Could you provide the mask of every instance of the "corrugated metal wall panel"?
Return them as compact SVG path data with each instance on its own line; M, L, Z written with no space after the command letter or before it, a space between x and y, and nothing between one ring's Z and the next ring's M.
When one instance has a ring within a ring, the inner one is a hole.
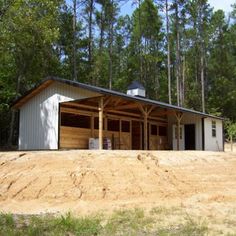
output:
M196 150L202 150L202 128L201 117L193 114L184 113L183 117L181 121L181 124L195 124L195 136L196 146ZM174 115L168 117L168 138L170 147L172 147L173 134L173 130L172 129L173 125L177 123L177 121Z
M68 85L55 82L54 83L31 99L25 104L21 107L20 112L20 123L19 146L19 150L48 149L58 149L58 119L59 103L62 102L91 97L100 95L98 93L92 92L84 89L72 87Z
M221 120L216 119L212 118L205 118L204 121L205 142L205 150L212 151L223 151L223 121ZM212 137L212 121L215 121L216 123L216 137Z

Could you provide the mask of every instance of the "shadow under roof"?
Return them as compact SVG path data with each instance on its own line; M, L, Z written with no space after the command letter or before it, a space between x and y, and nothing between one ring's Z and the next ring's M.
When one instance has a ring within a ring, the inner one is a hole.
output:
M46 87L45 84L49 86L53 81L69 85L75 87L79 87L105 95L109 95L124 98L132 101L141 102L150 105L158 106L164 108L171 109L176 111L195 114L204 117L209 117L217 119L224 120L224 118L208 114L202 112L173 105L172 105L162 102L156 100L152 100L144 97L137 97L129 95L116 91L103 88L86 84L70 80L66 80L58 77L50 76L45 79L39 84L20 97L15 101L13 103L11 107L17 109L21 108L22 100L26 102L32 97L31 94L36 94L36 91L39 90L39 92ZM38 88L42 88L41 90Z

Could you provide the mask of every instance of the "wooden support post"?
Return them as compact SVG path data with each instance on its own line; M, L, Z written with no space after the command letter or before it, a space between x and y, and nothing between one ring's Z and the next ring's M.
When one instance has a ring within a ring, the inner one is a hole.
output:
M119 121L119 149L121 149L121 139L122 133L121 135L122 129L122 123L120 118Z
M99 101L99 108L98 106L99 114L99 150L102 150L103 148L103 112L104 108L103 103L103 97L101 97Z
M179 112L180 113L176 112L175 114L177 121L177 150L180 150L180 123L183 116L183 113Z
M148 127L147 123L148 119L148 114L146 111L144 114L144 150L148 150L148 130L147 125Z
M149 149L148 144L148 117L151 112L151 111L156 107L152 106L148 108L147 106L143 107L142 105L139 105L139 107L142 113L143 113L144 119L144 150L148 150Z
M92 114L91 119L91 136L93 139L95 135L94 134L94 114Z
M133 125L131 120L129 121L130 127L130 150L133 150L132 143L132 125Z
M177 150L180 150L180 121L181 120L177 119Z
M104 114L104 125L105 135L107 132L107 125L108 121L107 114Z

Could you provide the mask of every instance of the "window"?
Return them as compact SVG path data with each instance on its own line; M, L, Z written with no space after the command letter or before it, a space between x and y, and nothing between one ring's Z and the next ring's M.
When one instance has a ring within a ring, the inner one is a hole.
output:
M94 129L97 129L98 131L99 127L99 118L98 117L94 117ZM103 131L105 128L105 121L103 118Z
M122 132L130 132L130 122L128 121L122 121Z
M212 121L212 137L216 137L216 121Z
M120 129L119 124L119 120L114 120L108 119L107 122L107 127L108 131L119 131Z
M157 135L157 125L151 125L151 135Z
M68 113L63 113L62 111L61 116L61 126L75 127L80 128L90 128L91 124L90 124L91 122L90 117L85 115L74 114Z
M163 126L159 126L159 136L167 136L167 127ZM181 135L181 132L180 133Z
M94 129L99 129L99 118L98 117L94 117Z

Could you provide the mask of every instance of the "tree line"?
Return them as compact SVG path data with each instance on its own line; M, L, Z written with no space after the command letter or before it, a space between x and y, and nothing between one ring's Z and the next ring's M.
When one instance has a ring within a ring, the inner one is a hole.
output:
M221 10L216 11L209 5L208 0L68 0L30 0L2 0L0 4L0 138L0 145L11 144L17 136L17 113L9 111L11 102L48 75L56 76L125 92L128 85L134 80L140 81L146 88L147 97L176 105L226 117L235 122L236 118L236 5L232 6L231 12L227 14ZM127 2L132 3L134 11L131 15L125 15L122 10Z

